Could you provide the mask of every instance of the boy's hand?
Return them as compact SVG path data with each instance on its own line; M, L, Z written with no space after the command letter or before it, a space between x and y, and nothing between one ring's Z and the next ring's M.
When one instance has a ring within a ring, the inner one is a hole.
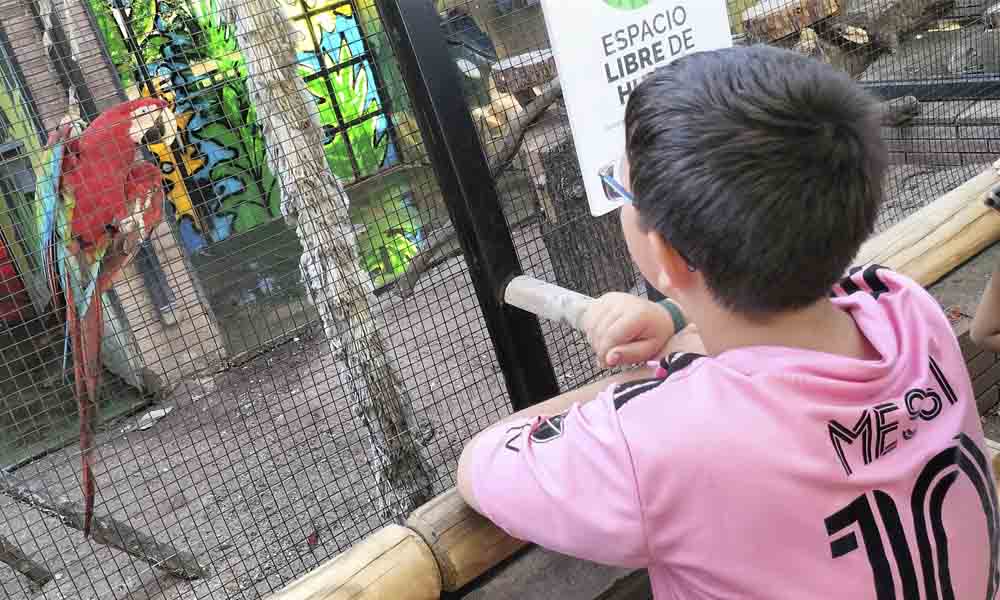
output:
M625 293L611 292L597 299L587 310L583 318L583 326L589 342L594 350L602 367L611 367L627 364L634 364L656 359L674 334L674 324L669 312L654 302Z

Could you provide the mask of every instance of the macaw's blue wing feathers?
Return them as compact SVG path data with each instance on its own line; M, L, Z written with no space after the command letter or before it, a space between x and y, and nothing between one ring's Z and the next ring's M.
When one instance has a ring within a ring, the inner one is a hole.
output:
M45 175L39 183L42 189L41 200L43 211L43 219L41 231L43 245L51 240L54 229L56 214L58 208L59 182L61 175L62 156L64 147L62 142L56 142L47 153Z
M56 224L59 212L62 208L59 183L61 176L62 159L64 147L61 141L56 143L47 151L44 164L45 173L39 182L39 204L40 214L38 214L40 235L39 242L41 246L38 250L42 260L46 280L54 299L59 292L60 277L61 271L58 264L59 258L55 252L56 238Z

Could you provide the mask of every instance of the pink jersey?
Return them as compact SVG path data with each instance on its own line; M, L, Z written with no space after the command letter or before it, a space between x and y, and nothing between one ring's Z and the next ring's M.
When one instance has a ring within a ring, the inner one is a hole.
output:
M995 487L967 369L948 321L933 298L916 283L881 267L869 267L840 282L833 294L836 305L849 312L882 358L874 362L784 347L753 347L729 351L712 358L681 353L664 362L666 377L617 386L561 415L504 424L484 435L472 458L474 494L487 516L514 537L566 554L611 565L648 568L657 600L744 599L795 600L821 599L974 600L995 598L1000 575L997 566L1000 525Z

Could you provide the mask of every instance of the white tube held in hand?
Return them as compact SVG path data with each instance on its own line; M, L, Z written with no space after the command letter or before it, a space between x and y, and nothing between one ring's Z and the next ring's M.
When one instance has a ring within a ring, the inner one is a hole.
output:
M504 302L543 318L556 321L562 321L579 331L583 330L582 318L586 310L595 300L588 296L527 276L516 276L507 286L504 292Z

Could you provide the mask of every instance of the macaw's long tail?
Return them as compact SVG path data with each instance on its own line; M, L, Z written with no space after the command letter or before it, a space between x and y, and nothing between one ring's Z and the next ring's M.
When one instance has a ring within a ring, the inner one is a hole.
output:
M73 297L67 300L67 319L73 346L74 374L75 388L79 409L82 479L82 488L84 503L84 534L87 538L90 533L95 502L96 486L92 463L93 426L97 413L97 402L101 371L100 350L103 325L101 296L97 294L87 303L82 320L77 312L78 304ZM67 290L73 290L67 274Z

